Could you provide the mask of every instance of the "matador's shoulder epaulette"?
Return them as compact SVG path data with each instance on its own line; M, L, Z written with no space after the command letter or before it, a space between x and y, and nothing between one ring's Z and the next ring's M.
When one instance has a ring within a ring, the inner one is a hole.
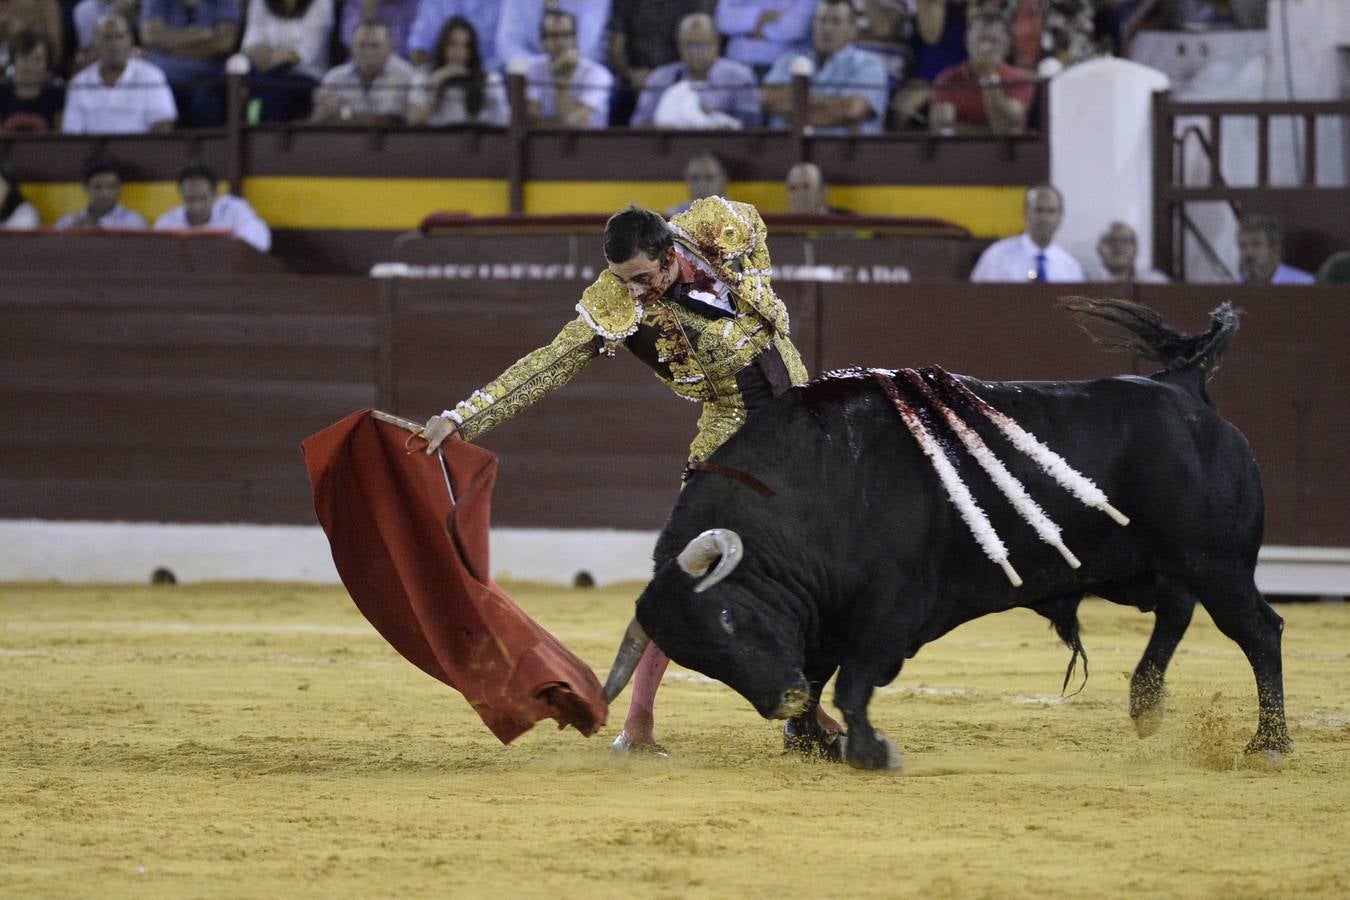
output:
M691 243L709 262L719 266L753 254L762 239L762 221L752 205L714 196L696 200L688 210L677 215L670 220L670 226L676 237Z
M616 277L606 269L584 292L576 309L594 332L607 340L621 341L636 332L643 313L643 306L631 297Z

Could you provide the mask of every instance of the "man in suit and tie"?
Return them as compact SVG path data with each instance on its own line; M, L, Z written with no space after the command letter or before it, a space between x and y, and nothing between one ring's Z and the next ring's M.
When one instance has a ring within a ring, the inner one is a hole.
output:
M1064 206L1062 195L1053 185L1043 184L1032 188L1027 192L1024 208L1026 229L1023 233L992 243L981 255L970 276L972 282L1080 282L1085 280L1081 265L1074 257L1052 241L1062 222Z

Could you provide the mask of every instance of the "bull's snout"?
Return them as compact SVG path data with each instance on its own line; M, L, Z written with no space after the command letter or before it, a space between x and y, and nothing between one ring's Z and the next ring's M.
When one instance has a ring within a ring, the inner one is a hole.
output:
M801 683L784 691L778 705L771 715L772 718L790 718L799 714L806 709L810 701L810 691L803 678Z

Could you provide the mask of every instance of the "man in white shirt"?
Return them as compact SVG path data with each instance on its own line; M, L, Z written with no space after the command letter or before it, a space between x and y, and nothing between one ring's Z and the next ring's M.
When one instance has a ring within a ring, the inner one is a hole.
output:
M580 54L575 18L563 9L550 9L544 15L541 27L541 41L546 53L531 60L526 73L528 116L533 124L549 127L584 128L605 128L608 123L613 77L608 68Z
M271 230L243 198L230 195L217 195L218 179L212 170L202 164L191 164L179 173L178 184L184 204L163 214L155 223L155 230L182 230L196 228L206 228L227 231L235 237L248 243L262 252L268 252L271 242Z
M1052 241L1063 219L1063 198L1059 191L1048 183L1031 188L1028 192L1024 208L1026 231L1016 236L999 240L988 247L980 257L969 278L973 282L1080 282L1084 280L1083 268L1074 257Z
M94 45L98 61L78 73L69 84L62 121L62 132L80 134L127 134L166 131L172 127L177 117L177 108L164 73L155 65L131 55L134 47L130 26L120 14L109 14L100 19L95 34Z
M140 213L122 206L119 201L122 184L117 164L110 159L95 158L85 164L83 183L89 202L85 208L66 214L54 226L58 229L85 228L128 229L145 229L148 223Z
M355 126L398 125L406 123L416 70L411 64L394 54L390 29L383 22L373 21L361 24L352 35L351 61L328 70L314 94L314 110L310 121L314 123Z

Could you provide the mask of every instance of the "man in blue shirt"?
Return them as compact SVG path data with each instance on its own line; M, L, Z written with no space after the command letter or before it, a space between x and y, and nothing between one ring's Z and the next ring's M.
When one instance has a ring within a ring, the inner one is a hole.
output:
M888 81L885 63L878 55L853 46L857 33L855 14L850 0L818 0L812 24L813 49L805 54L793 52L783 54L765 78L761 97L770 127L786 127L791 117L791 66L794 59L804 57L813 64L808 121L815 134L881 133L888 101Z
M147 60L162 69L175 95L181 125L201 127L222 126L225 118L224 87L224 62L238 44L241 15L238 0L145 0L140 19L142 43L149 51Z
M751 66L758 76L762 76L785 52L807 49L810 24L815 0L719 0L716 6L716 26L728 39L725 51L726 58Z
M501 0L501 10L496 39L496 55L502 65L509 65L514 59L535 57L547 51L540 39L545 10L570 13L576 24L576 38L580 54L588 60L603 64L607 63L607 45L604 39L610 13L610 0L510 0Z
M1310 273L1282 263L1282 233L1278 221L1271 216L1259 214L1248 214L1239 221L1238 241L1239 261L1239 282L1245 284L1296 285L1315 284L1315 277Z
M698 94L705 113L721 113L732 118L745 127L757 127L760 119L760 101L758 84L750 67L717 55L721 40L712 17L703 12L684 17L679 26L678 41L680 61L655 68L646 79L631 121L632 126L651 125L663 94L676 83L689 82L698 85Z

